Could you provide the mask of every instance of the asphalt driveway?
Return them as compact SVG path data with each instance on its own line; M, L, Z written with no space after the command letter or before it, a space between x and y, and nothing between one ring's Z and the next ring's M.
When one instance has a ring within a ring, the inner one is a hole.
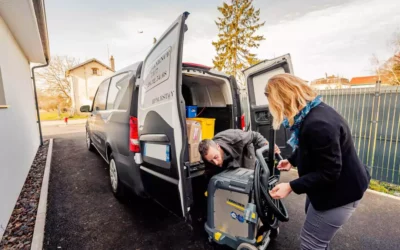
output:
M124 204L117 201L111 193L108 180L107 166L99 155L86 150L84 133L80 132L71 134L66 134L55 136L49 191L49 198L44 247L48 249L214 249L208 243L203 230L191 231L189 227L178 218L167 212L157 204L151 201L132 197L130 201ZM337 235L332 243L332 249L399 249L400 243L400 201L371 193L366 193L365 197L351 219ZM299 241L298 235L304 219L304 196L292 195L285 200L290 216L290 222L281 225L281 233L276 242L271 245L269 249L298 249ZM282 180L288 180L296 177L295 171L283 175Z

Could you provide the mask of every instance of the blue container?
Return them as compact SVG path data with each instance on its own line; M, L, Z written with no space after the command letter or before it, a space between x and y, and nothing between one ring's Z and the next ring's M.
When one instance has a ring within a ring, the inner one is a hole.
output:
M197 115L197 106L186 106L186 117L189 118L195 118Z

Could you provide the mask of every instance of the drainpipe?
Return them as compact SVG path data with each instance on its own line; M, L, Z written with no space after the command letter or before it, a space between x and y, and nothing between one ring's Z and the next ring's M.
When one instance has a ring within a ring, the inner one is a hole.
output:
M39 129L40 137L40 146L43 146L43 139L41 125L39 107L38 102L37 91L36 87L35 74L34 70L38 68L48 67L47 66L49 65L49 61L47 58L46 63L46 64L33 67L32 70L32 77L31 77L33 81L34 91L35 99L35 103L37 114L37 121Z

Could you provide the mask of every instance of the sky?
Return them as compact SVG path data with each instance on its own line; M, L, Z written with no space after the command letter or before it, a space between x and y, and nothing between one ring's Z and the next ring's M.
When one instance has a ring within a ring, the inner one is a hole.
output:
M291 0L254 0L254 6L261 11L260 17L265 24L258 33L264 35L266 39L255 52L260 59L271 59L290 52L295 75L310 81L328 75L339 75L350 79L355 76L372 75L374 69L370 59L374 55L383 60L391 56L388 42L395 31L400 33L400 9L396 0L309 0L305 1ZM218 30L214 22L220 15L217 9L223 2L222 0L204 0L200 1L156 0L149 1L127 0L112 1L106 0L46 0L46 8L51 54L78 58L81 62L91 58L96 58L109 65L109 55L114 55L117 70L135 62L143 60L153 45L153 37L158 38L180 14L187 10L190 14L187 23L189 29L185 34L183 61L187 61L210 65L216 53L211 43L217 40Z

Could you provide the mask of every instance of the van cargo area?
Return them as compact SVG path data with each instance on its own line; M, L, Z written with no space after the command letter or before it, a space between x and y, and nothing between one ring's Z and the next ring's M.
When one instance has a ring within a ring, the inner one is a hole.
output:
M225 77L212 75L204 72L191 70L188 72L187 70L183 70L182 87L182 94L184 98L186 106L197 106L197 118L216 118L215 123L214 134L218 133L227 129L234 128L233 103L232 92L229 80Z
M228 129L235 128L235 120L233 106L232 86L228 78L222 75L220 76L208 73L207 71L198 70L187 70L183 69L182 86L182 94L185 101L185 105L188 107L192 106L197 107L197 114L193 120L191 112L187 120L195 121L198 118L211 118L215 119L214 131L211 137L208 132L207 138L212 138L215 134ZM203 211L206 211L206 198L204 194L207 189L208 177L203 174L205 166L203 162L194 162L195 159L199 159L193 154L194 147L198 147L198 142L194 142L193 139L189 139L190 135L188 135L189 160L191 181L192 183L193 207L192 215L198 218L204 217ZM194 131L191 127L190 122L187 123L188 134ZM204 126L201 132L204 134ZM205 125L206 122L198 123Z
M192 139L188 141L189 151L189 162L192 171L204 168L204 166L201 161L195 161L196 157L193 157L194 147L198 147L198 143L203 139L211 139L216 134L220 132L234 127L235 118L234 117L232 87L228 77L220 74L216 74L207 70L193 68L187 69L183 68L182 87L182 93L187 109L186 121L193 120L198 122L201 128L201 136L199 140L194 143ZM189 129L188 124L186 129ZM192 168L195 165L199 166Z

